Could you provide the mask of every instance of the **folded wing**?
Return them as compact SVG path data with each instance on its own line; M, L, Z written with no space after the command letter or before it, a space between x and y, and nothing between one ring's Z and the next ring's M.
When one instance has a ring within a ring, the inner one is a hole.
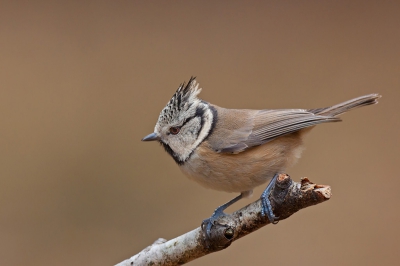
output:
M231 132L230 136L231 140L240 139L240 141L225 141L230 144L223 147L219 147L220 152L229 153L238 153L252 147L264 144L278 137L292 133L302 129L322 123L341 121L340 118L328 116L319 115L304 109L284 109L280 110L261 110L256 112L249 116L247 125L250 125L244 130L239 130L240 138L237 138L236 134ZM247 136L244 136L244 132L246 132Z

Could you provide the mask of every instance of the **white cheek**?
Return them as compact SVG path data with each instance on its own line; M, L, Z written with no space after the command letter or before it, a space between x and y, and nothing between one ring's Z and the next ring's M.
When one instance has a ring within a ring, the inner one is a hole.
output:
M183 143L184 141L186 145L190 145L194 143L196 140L199 133L200 132L198 132L201 126L201 118L197 117L195 118L194 118L181 129L181 136Z
M175 153L179 155L180 159L185 160L189 156L192 151L194 144L198 138L198 131L200 128L201 118L194 118L182 128L178 135L169 135L168 140L170 146Z

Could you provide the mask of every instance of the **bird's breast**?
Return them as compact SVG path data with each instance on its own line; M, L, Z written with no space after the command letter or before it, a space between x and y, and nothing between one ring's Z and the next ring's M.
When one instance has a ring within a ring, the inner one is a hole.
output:
M301 155L302 147L301 136L297 133L283 136L263 145L251 148L238 154L217 153L212 149L207 141L203 142L193 153L189 160L179 167L184 174L204 187L227 192L242 192L251 190L271 179L275 174L283 171L288 167L294 164Z

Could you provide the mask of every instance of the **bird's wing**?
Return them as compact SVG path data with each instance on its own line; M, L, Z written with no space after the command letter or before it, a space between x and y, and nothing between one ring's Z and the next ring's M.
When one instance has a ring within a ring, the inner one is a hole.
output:
M295 132L301 129L316 125L321 123L330 122L341 121L340 118L326 116L316 115L313 113L303 109L284 109L280 110L262 110L258 112L254 118L254 126L251 133L246 141L246 143L249 147L263 144L280 136Z
M217 122L226 121L223 125L218 126L216 130L220 131L218 135L224 140L217 143L215 141L213 146L217 152L228 153L239 153L251 147L264 144L278 137L295 132L301 129L316 125L322 123L340 121L340 118L318 115L304 109L283 109L279 110L244 110L242 115L233 115L226 116L226 110L220 120L219 118ZM225 126L231 124L226 120L231 120L238 125L234 128Z

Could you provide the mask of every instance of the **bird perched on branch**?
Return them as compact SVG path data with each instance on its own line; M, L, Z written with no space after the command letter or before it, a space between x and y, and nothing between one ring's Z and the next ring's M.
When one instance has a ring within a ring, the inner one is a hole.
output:
M215 221L223 214L223 210L242 198L251 195L254 188L269 181L268 186L261 195L262 205L261 213L267 216L272 223L277 222L278 218L273 214L268 196L278 174L294 164L300 158L303 148L302 137L316 125L321 123L341 121L339 115L355 108L378 103L377 99L382 96L375 94L371 94L352 99L330 107L314 109L286 109L270 110L226 109L204 101L198 98L201 89L193 76L187 84L181 84L171 99L161 112L153 132L142 139L142 141L159 141L168 153L175 161L184 174L204 187L227 192L236 192L241 194L215 210L211 217L202 222L208 236Z

